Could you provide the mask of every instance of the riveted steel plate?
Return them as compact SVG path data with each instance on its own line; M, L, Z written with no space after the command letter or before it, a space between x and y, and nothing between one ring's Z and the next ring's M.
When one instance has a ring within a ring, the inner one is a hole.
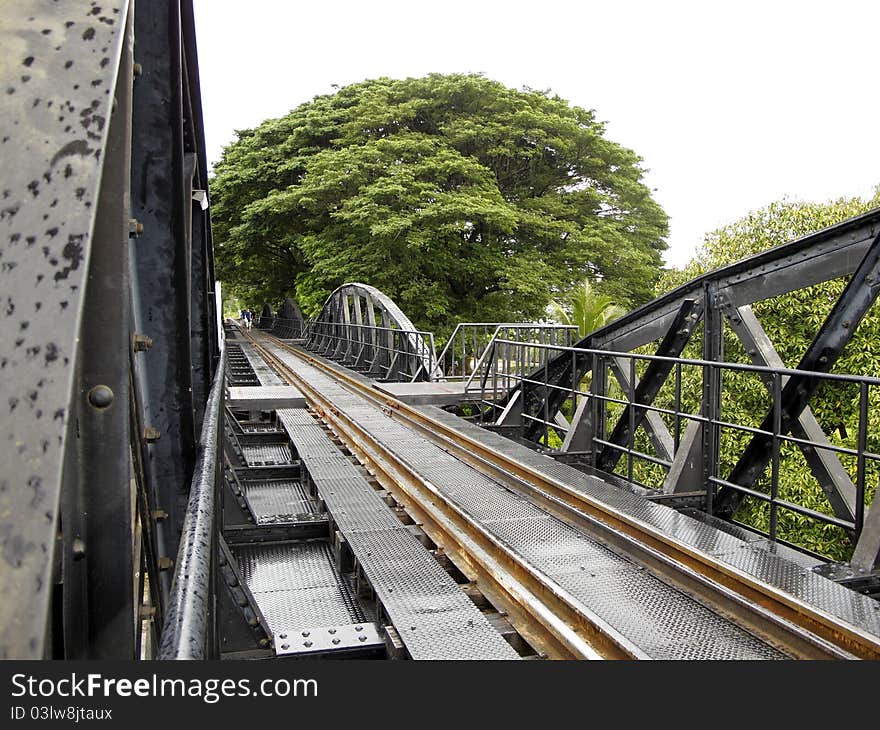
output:
M335 626L307 627L279 630L273 638L276 656L304 655L329 652L374 649L384 646L384 641L376 624L367 622L363 623Z

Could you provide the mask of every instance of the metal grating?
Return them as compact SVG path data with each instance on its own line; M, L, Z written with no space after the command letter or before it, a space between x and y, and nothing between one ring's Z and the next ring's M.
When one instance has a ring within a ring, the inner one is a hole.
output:
M258 445L242 445L241 449L247 466L252 466L286 464L293 464L293 459L289 445L285 444L260 444Z
M266 386L279 385L286 385L286 382L276 373L271 368L256 352L250 343L243 342L240 346L241 351L259 381L260 385Z
M245 496L258 525L307 520L316 518L322 515L319 501L310 497L305 491L301 483L293 480L245 480L241 482Z
M296 627L341 625L362 622L365 618L350 591L336 571L328 545L321 540L298 543L237 545L233 547L245 582L253 595L273 634Z
M638 571L627 573L632 564L537 508L525 505L512 494L434 444L415 434L398 421L386 417L362 398L347 391L334 399L334 405L351 418L357 411L359 424L375 438L406 460L420 475L435 484L466 511L477 513L484 527L560 585L565 584L575 599L589 607L591 595L582 579L581 567L603 561L606 569L594 574L618 570L628 575L658 602L664 600L675 609L662 614L672 616L682 611L680 618L659 624L665 631L658 640L653 634L658 626L655 616L660 608L621 599L620 604L626 607L626 618L614 614L612 624L651 655L672 659L677 645L684 656L693 636L701 636L699 629L728 639L720 643L702 642L700 651L717 658L778 658L781 654L741 629L733 627L692 599L648 574ZM413 571L406 559L406 539L416 542L407 532L397 531L393 533L354 533L347 537L352 548L367 552L370 562L363 567L378 594L394 606L396 586L390 576ZM321 388L330 381L310 366L298 362L297 366L315 387ZM527 459L544 459L553 472L558 467L576 471L532 452ZM410 601L424 592L416 585L404 594ZM440 602L432 614L441 615L451 609ZM431 600L438 601L440 597L434 585ZM299 449L304 462L308 466L308 453ZM382 545L392 542L394 548L382 549ZM327 499L331 514L333 507Z
M517 653L490 624L427 550L404 528L390 509L353 464L329 440L315 419L287 411L278 411L278 415L332 516L411 655L415 659L517 659Z

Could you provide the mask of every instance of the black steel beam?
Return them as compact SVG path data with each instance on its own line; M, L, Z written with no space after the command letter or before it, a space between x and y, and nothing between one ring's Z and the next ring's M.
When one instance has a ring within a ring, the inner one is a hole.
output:
M103 152L104 162L78 351L76 386L71 406L78 425L70 437L76 445L64 467L72 475L62 500L64 643L64 659L135 659L136 655L139 601L135 595L134 497L130 459L129 325L128 266L129 202L128 182L130 173L132 56L129 25L113 96L116 102L109 120L109 133Z
M797 366L798 370L821 373L830 371L880 291L880 232L875 237L858 267ZM727 479L730 483L749 488L760 478L770 461L774 437L756 433L746 447ZM780 406L781 410L780 435L787 435L822 381L805 371L805 375L793 375L781 390ZM742 501L743 495L731 487L723 487L715 502L715 511L719 516L731 518ZM770 408L759 428L770 433L774 425L774 409Z
M180 3L176 0L136 4L135 17L135 60L143 70L134 85L132 181L132 216L144 227L132 250L132 281L135 331L151 337L153 345L137 363L138 390L143 400L143 424L155 431L147 448L149 465L148 475L155 505L169 516L158 528L160 557L173 557L177 551L195 459L196 439L192 370L190 248L191 180L185 179L183 97L184 92ZM165 595L168 589L167 574L162 574Z
M634 404L627 404L608 438L609 443L621 447L628 442L645 418L646 411L643 406L650 406L673 368L673 363L661 360L651 360L633 393ZM700 318L701 313L695 300L688 299L683 302L669 329L655 352L656 356L678 358L687 344ZM612 445L605 445L599 455L596 464L598 468L609 472L613 471L623 453Z

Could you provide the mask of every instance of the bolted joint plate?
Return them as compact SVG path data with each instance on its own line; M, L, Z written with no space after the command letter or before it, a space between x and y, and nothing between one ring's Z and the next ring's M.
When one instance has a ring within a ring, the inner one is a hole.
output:
M301 655L343 650L371 648L375 649L384 646L384 640L380 637L377 624L365 623L324 627L281 630L274 634L274 648L277 656Z

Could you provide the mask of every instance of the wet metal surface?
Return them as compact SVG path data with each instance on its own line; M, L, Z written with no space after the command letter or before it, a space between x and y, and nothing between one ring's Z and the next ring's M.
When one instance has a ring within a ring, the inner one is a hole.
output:
M0 436L0 553L4 579L0 589L0 657L42 657L55 537L62 460L71 400L76 342L91 247L104 148L123 40L127 3L113 0L98 5L78 0L56 3L45 1L4 4L0 19L0 93L3 99L0 145L4 176L0 198L0 377L2 384Z

